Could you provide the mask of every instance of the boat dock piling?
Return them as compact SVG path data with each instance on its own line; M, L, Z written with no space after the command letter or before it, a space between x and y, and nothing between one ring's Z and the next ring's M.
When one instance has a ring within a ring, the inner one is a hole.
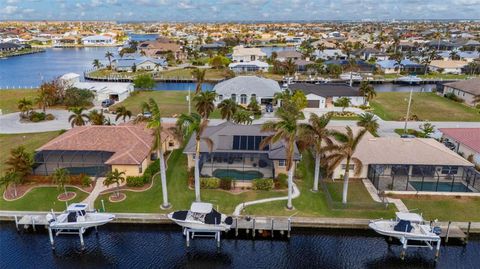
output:
M291 218L279 218L257 217L246 217L242 218L236 217L230 229L235 229L235 235L237 238L240 230L245 230L247 234L252 230L252 238L255 238L257 231L261 233L265 231L270 231L271 236L273 239L275 231L279 231L282 236L286 231L288 239L290 237L291 227Z
M440 236L440 237L445 238L444 243L448 243L450 238L454 239L458 239L462 241L465 245L468 241L468 238L470 233L471 223L472 222L469 222L467 227L467 231L466 233L459 227L455 225L454 224L453 226L451 221L449 221L447 227L440 227L442 228L442 232Z

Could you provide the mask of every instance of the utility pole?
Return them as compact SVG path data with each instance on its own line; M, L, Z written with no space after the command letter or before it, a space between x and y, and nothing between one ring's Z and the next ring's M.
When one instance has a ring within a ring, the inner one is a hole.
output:
M404 128L404 134L407 134L407 125L410 113L411 105L412 98L413 88L411 88L409 98L407 110L405 121Z

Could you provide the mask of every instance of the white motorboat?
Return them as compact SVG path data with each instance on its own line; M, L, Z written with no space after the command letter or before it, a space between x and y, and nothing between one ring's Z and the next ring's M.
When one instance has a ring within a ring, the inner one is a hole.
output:
M168 214L168 218L183 227L188 228L195 230L208 231L228 231L232 225L233 221L232 217L227 216L216 211L211 203L193 202L189 211L176 211Z
M362 81L363 77L358 73L352 72L346 72L348 73L343 73L340 75L340 79L350 81L350 80L358 82L358 81Z
M413 75L408 75L410 76L404 76L397 79L398 82L406 84L417 84L423 81L422 80L422 79L418 77Z
M115 219L115 215L107 213L89 212L87 209L88 205L84 203L73 203L68 206L66 211L58 216L56 216L52 213L47 214L46 218L49 223L50 228L55 229L85 229L98 226L103 225Z
M385 236L399 239L401 241L407 240L430 241L436 241L440 240L441 229L432 225L426 223L421 215L414 213L396 212L396 220L374 220L369 223L369 227L378 233Z

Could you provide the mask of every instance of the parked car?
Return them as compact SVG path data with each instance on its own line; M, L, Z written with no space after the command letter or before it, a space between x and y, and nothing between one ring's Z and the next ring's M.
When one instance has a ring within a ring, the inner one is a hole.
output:
M103 99L101 106L104 107L108 107L114 104L114 100L110 99L105 99L104 101Z
M273 112L273 106L271 104L267 104L265 109L267 113Z
M445 141L444 144L446 147L452 150L455 150L456 148L455 144L449 141Z
M402 133L401 138L415 138L416 136L409 134L403 134Z

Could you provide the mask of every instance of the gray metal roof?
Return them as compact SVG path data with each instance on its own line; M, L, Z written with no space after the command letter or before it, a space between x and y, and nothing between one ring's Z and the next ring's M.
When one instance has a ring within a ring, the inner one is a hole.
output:
M272 98L276 92L281 92L281 89L279 83L271 79L262 78L255 76L239 76L219 83L212 89L218 94L225 95L238 94L236 95L245 94L249 95L254 94L265 97L272 96Z

